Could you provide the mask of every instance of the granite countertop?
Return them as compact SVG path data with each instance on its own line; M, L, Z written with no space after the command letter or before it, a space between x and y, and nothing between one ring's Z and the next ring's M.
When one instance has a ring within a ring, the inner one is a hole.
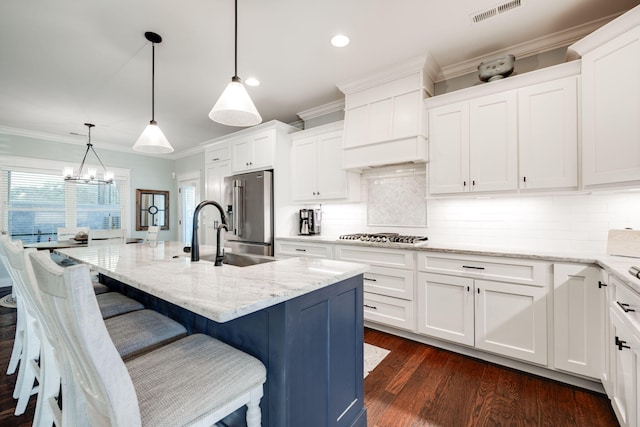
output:
M179 242L159 242L156 248L145 244L111 245L80 248L68 248L55 250L59 254L89 265L98 272L215 321L225 322L330 285L365 272L369 266L360 264L329 260L302 258L293 258L245 267L226 265L215 267L212 261L191 262L190 255L183 252L183 244ZM215 247L201 245L200 257L215 253Z
M381 243L363 242L355 240L341 240L334 236L294 236L290 237L276 237L277 240L330 244L353 245L367 247L375 247L419 251L436 252L469 255L492 256L539 260L560 263L592 264L599 266L615 276L636 292L640 294L640 280L629 273L629 267L634 266L640 266L640 258L607 255L603 253L595 253L591 254L570 252L565 250L539 250L523 248L515 248L493 247L489 244L485 246L435 243L428 241L414 245L410 245L399 243Z

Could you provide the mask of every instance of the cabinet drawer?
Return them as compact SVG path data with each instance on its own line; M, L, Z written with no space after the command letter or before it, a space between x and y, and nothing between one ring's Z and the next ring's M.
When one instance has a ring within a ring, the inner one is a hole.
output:
M208 148L205 151L205 163L211 163L230 159L230 150L229 146L226 142L225 144Z
M338 260L368 264L374 266L389 267L393 268L410 269L414 269L414 253L410 251L397 250L382 248L373 248L354 246L344 246L340 245L336 247L336 259Z
M411 301L413 300L414 292L414 272L410 270L403 270L392 268L381 267L375 266L371 266L369 270L364 275L364 291L371 293L393 297L400 298Z
M542 287L547 285L550 281L551 267L550 263L523 259L512 259L477 256L461 256L441 254L422 253L418 255L419 270L423 271L447 274L460 275L467 277L496 280Z
M618 310L621 315L632 323L636 328L640 329L640 296L631 290L616 278L612 276L609 281L615 284L614 288L615 292L613 301L611 301L611 305Z
M312 243L290 242L284 242L276 241L276 256L287 256L298 257L303 256L308 257L332 259L333 257L333 247L330 245Z
M364 302L364 320L383 324L411 331L415 331L415 314L414 303L410 301L364 292L363 298Z

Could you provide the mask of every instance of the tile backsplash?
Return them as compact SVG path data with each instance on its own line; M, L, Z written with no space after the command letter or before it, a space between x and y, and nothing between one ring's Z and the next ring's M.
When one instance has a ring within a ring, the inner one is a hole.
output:
M626 228L640 229L640 191L629 191L537 196L520 195L485 198L421 199L411 192L403 209L384 213L378 210L381 205L394 203L395 198L406 190L407 180L388 181L380 193L371 189L372 179L362 179L362 192L364 199L359 203L322 205L323 215L323 235L330 236L359 232L398 232L402 234L428 235L430 241L439 244L460 244L481 245L494 248L512 248L571 251L584 254L605 252L608 230ZM427 226L410 225L413 212L406 212L408 208L424 202ZM384 225L372 226L371 216L389 218Z

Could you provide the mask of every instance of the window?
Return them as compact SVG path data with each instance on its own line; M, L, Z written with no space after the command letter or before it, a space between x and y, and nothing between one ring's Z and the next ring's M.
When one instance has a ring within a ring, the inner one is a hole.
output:
M122 201L128 199L123 195L128 193L128 174L124 178L116 173L115 183L111 185L95 185L66 182L58 170L12 166L0 166L0 192L2 224L2 232L26 243L57 240L57 228L62 227L88 227L92 229L100 229L123 228L123 220L127 211L126 206Z

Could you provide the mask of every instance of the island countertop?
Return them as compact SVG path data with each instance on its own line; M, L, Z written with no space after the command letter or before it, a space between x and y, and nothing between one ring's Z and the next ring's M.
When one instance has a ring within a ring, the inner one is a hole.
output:
M365 272L368 265L329 260L306 258L291 258L245 267L226 265L216 267L212 261L191 262L190 255L183 252L183 244L179 242L159 242L155 248L145 244L112 245L78 248L56 249L56 253L90 266L100 273L133 287L218 322L226 322L311 292ZM215 252L215 247L200 245L201 256Z

